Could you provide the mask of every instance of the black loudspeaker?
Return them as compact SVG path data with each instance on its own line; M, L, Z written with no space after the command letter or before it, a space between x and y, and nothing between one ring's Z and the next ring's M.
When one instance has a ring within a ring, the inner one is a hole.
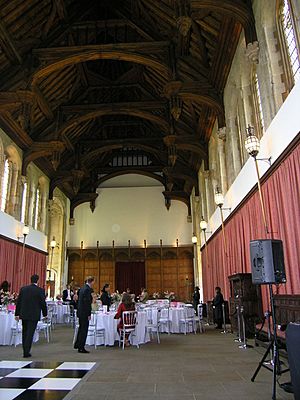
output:
M276 240L268 239L266 240L255 240L250 242L251 270L252 268L252 282L255 284L277 284L286 282L286 278L284 262L283 251L283 245L281 240Z
M296 323L290 323L286 331L286 339L288 355L289 364L293 390L294 394L294 400L300 400L300 324Z

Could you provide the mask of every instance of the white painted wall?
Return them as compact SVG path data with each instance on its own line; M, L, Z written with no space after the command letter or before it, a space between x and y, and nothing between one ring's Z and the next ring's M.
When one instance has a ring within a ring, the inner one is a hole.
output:
M22 230L24 225L11 216L1 211L0 212L0 234L14 240L18 240L17 238L22 236ZM29 233L26 239L26 244L27 244L40 250L47 251L47 236L41 232L33 229L31 226ZM19 240L23 243L23 238Z
M280 109L267 130L261 140L261 148L257 158L267 158L272 157L272 164L279 157L297 135L300 130L300 115L299 111L300 99L300 80L294 87L286 100ZM232 210L235 209L255 185L257 182L254 160L250 157L226 194L224 200L224 208L231 207ZM221 224L220 212L217 209L209 220L208 230L213 232L219 228ZM270 168L268 164L264 162L259 162L261 177ZM228 217L228 212L224 210L224 218Z
M175 245L178 237L179 245L191 243L192 229L192 224L187 222L187 208L184 203L177 201L172 201L169 211L164 207L163 186L155 186L153 187L108 187L98 189L99 196L96 201L96 208L93 214L91 211L88 203L83 204L76 208L74 213L75 221L75 225L69 228L69 235L68 239L70 247L79 247L81 241L84 241L84 247L95 247L98 239L101 246L111 246L114 239L115 241L115 246L127 246L129 239L132 246L142 246L145 238L148 245L158 245L161 238L164 245Z

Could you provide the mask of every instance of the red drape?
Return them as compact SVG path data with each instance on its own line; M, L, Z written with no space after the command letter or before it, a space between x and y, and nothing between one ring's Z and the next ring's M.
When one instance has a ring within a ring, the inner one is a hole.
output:
M0 284L6 279L10 285L10 291L14 292L18 292L21 287L30 283L30 276L36 273L40 276L39 286L45 287L46 273L46 254L30 248L24 248L24 262L21 269L22 245L5 239L0 237Z
M221 230L208 242L207 249L202 248L203 281L204 300L209 300L213 297L215 285L222 287L226 298L230 298L228 276L240 272L251 272L250 259L250 240L270 238L283 240L285 265L287 277L287 284L279 286L279 294L300 294L300 162L300 143L285 159L266 181L262 186L266 208L269 231L273 233L266 235L262 221L262 215L258 192L254 193L242 206L225 225L227 252L227 256L225 256L223 239ZM265 308L268 301L266 287L263 287L263 301Z
M145 287L145 262L116 262L115 274L116 282L116 289L121 292L126 291L127 288L130 288L131 292L137 295L140 294L141 287Z

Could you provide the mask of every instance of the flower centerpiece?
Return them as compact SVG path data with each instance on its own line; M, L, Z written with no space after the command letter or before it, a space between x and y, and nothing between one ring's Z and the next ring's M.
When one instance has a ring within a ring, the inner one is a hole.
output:
M121 294L117 291L111 294L111 300L112 304L121 302L122 298Z
M153 299L155 299L155 300L159 298L160 297L160 293L158 292L154 292L152 295Z
M170 303L172 301L175 300L175 294L176 293L167 291L165 292L164 293L164 297L169 300Z
M15 305L17 300L18 294L15 292L12 293L8 292L4 292L2 289L0 292L0 304L7 307L7 306L11 305Z

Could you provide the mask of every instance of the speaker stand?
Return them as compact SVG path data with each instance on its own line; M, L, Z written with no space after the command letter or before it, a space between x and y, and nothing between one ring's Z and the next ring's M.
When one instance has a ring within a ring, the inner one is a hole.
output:
M258 366L251 379L253 383L262 366L272 372L272 400L276 400L276 383L277 377L286 372L290 370L288 369L282 370L279 356L277 336L277 327L275 311L275 305L274 301L272 284L269 284L269 291L270 297L271 311L273 326L273 335L271 341ZM271 366L267 365L265 362L269 354L271 354Z

